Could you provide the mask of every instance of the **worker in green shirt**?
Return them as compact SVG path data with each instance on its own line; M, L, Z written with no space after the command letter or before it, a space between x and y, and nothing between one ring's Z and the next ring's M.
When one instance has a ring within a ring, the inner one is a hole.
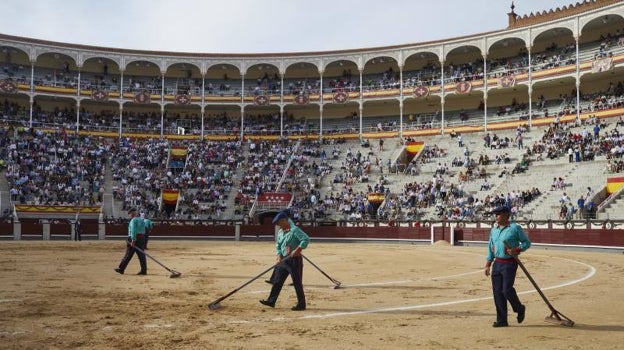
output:
M494 300L496 309L497 318L492 327L508 327L508 307L507 303L511 304L513 310L517 315L517 322L522 323L525 317L526 306L521 303L517 295L514 285L518 264L512 255L517 255L527 250L531 245L529 238L520 225L509 220L510 214L510 209L506 206L501 206L490 212L495 215L495 224L491 229L488 246L488 251L486 259L485 276L491 276ZM509 248L505 247L505 242L509 244Z
M138 251L134 248L137 247L144 251L145 247L145 225L143 219L138 216L137 208L131 208L128 212L130 219L128 226L128 234L125 254L120 263L118 268L115 268L115 271L120 274L124 274L126 268L136 251L140 263L141 269L136 275L147 275L147 267L146 258L143 252Z
M260 303L267 306L274 307L286 279L290 275L293 282L297 297L297 304L290 309L294 311L302 311L306 309L306 300L302 282L303 262L301 252L308 246L310 239L306 233L293 223L286 211L281 211L273 218L273 224L277 225L281 228L278 233L278 238L276 242L276 250L278 262L270 294L266 300L260 300Z

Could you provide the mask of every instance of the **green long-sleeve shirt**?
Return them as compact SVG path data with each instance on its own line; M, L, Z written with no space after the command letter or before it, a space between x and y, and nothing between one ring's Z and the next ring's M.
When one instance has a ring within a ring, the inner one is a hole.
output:
M290 228L287 232L282 229L279 230L278 235L276 242L276 251L279 256L286 257L289 253L293 251L298 247L304 249L308 246L310 239L308 235L302 230L294 224L294 222L289 218Z
M136 241L136 235L139 234L144 234L145 232L145 227L144 220L139 217L135 217L130 220L130 221L128 225L128 235L131 239L132 241Z
M154 226L153 222L149 219L145 218L143 219L144 223L144 228L147 229L152 229Z
M522 228L521 226L515 223L509 223L509 225L502 227L492 227L489 240L488 247L487 261L492 261L496 258L511 258L511 256L505 253L505 245L504 243L506 240L511 248L520 247L523 252L527 250L531 246L531 242L528 236Z

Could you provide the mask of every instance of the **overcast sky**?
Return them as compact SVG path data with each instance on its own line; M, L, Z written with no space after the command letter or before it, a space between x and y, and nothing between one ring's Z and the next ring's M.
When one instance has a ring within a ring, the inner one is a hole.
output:
M0 23L0 33L61 42L118 48L207 53L263 53L317 51L373 47L413 43L457 37L506 28L511 0L334 0L67 0L2 0L2 19ZM515 13L522 15L571 4L581 0L515 0Z

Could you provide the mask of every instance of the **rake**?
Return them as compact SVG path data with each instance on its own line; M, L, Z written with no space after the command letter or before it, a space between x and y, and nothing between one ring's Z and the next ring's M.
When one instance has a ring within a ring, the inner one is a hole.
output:
M334 283L335 286L333 288L335 289L339 289L341 285L341 282L339 281L334 279L324 272L320 267L315 264L309 259L304 255L302 253L302 257L314 267L318 270L333 283Z
M208 305L209 309L212 310L216 310L221 308L221 306L220 302L224 300L230 296L234 294L243 288L259 278L274 268L280 263L278 262L277 262L265 270L242 285L223 296L217 299ZM287 258L283 259L281 260L283 261ZM289 258L290 256L286 257Z
M134 248L139 252L150 258L152 260L167 270L171 273L170 278L177 278L181 276L181 272L179 272L169 268L160 262L155 258L149 254L144 251L144 250L140 248L135 246Z
M551 312L549 316L545 317L545 322L551 323L568 327L572 327L574 325L574 321L573 321L555 309L553 305L549 301L539 287L528 271L518 257L517 254L511 254L511 255L521 268L530 281L544 301L547 305ZM505 246L508 250L511 249L507 241L504 241Z

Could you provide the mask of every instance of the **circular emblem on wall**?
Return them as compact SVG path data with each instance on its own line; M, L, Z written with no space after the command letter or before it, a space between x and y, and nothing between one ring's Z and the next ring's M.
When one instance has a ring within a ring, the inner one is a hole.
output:
M299 95L297 95L294 99L296 103L300 105L304 105L308 103L309 101L309 100L308 96L301 94Z
M187 105L191 103L191 96L187 94L179 94L177 95L176 95L174 100L175 104L182 105Z
M134 100L136 103L145 104L150 103L151 99L151 95L144 91L143 91L136 94Z
M258 106L264 106L269 104L269 97L265 95L259 95L254 97L254 104Z
M18 91L17 87L13 82L8 79L5 79L0 81L0 91L6 93L15 93Z
M464 82L466 81L457 83L456 88L456 92L460 94L462 94L469 93L471 90L471 83L469 82Z
M416 98L425 97L429 94L429 90L427 87L421 86L419 86L415 88L414 87L413 94Z
M340 92L336 92L333 96L333 102L337 104L343 104L347 102L349 97L347 93L343 91L338 91Z
M515 77L512 75L506 75L502 77L500 77L498 83L499 87L505 88L512 87L515 85Z
M103 90L94 90L91 95L93 100L98 101L107 101L108 99L108 92L107 92Z

